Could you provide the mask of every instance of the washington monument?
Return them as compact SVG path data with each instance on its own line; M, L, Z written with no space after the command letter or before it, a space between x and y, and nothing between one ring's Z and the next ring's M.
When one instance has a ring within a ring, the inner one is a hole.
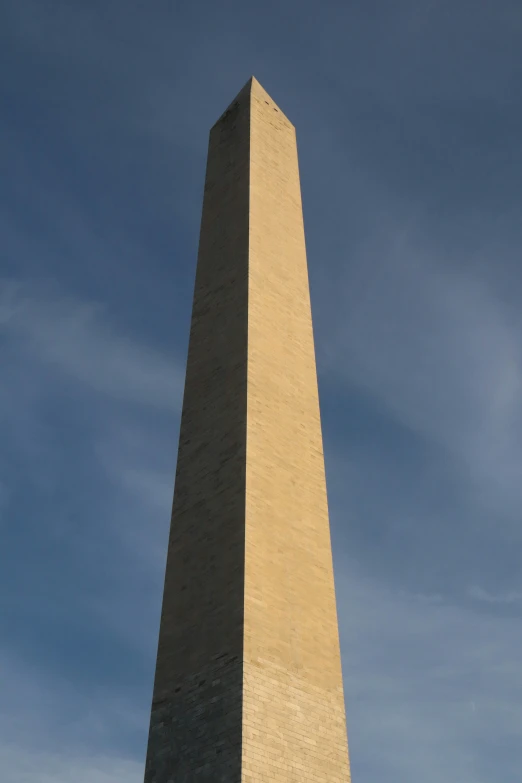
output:
M295 129L259 83L252 77L210 131L202 217L171 524L144 783L348 783L350 775L317 380Z

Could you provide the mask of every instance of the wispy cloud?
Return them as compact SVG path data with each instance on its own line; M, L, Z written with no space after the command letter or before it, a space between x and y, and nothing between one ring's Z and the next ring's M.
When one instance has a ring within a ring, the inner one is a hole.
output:
M41 783L69 783L72 779L88 783L118 783L129 780L138 781L143 774L143 761L135 758L119 741L116 748L111 745L116 735L132 738L146 719L146 705L140 711L129 698L101 688L87 689L74 685L59 677L52 678L42 669L12 658L2 650L0 654L0 664L2 672L2 707L0 711L0 767L3 779L12 783L24 783L37 780Z
M493 748L500 743L505 748L506 779L517 778L518 744L522 735L522 681L517 660L522 634L519 618L486 616L469 606L446 601L430 601L375 585L372 580L364 576L355 561L339 558L337 585L339 599L348 723L353 753L352 763L354 779L358 771L369 780L378 779L384 775L409 783L418 780L418 770L423 767L423 781L436 783L446 777L468 783L485 783L489 779L488 760ZM379 753L368 751L377 746Z
M473 600L489 604L520 605L522 608L522 592L516 591L497 593L491 593L476 585L473 585L468 590L468 594Z
M408 232L397 235L388 234L356 259L356 263L346 270L343 288L343 307L333 308L339 315L322 350L330 357L329 370L340 380L365 390L404 425L444 450L464 478L473 481L473 492L488 502L493 494L495 503L509 504L511 511L515 511L521 498L519 477L522 469L522 323L519 315L497 299L482 281L471 273L450 268L443 258L430 257L424 242L420 244Z
M105 757L90 753L74 755L60 750L53 754L46 752L31 752L26 743L18 745L0 745L0 767L5 778L10 783L68 783L73 780L79 783L142 783L143 769L141 763L110 757Z
M12 281L0 281L0 327L32 355L34 361L51 365L93 390L123 400L151 405L160 409L174 411L179 408L184 374L172 358L161 354L152 348L130 339L120 332L111 324L103 307L95 304L78 302L66 295L35 290Z

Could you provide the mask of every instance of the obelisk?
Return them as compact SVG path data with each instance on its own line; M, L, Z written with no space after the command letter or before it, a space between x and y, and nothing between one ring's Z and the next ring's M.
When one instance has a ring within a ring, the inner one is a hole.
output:
M346 783L350 780L339 641L312 324L295 128L253 77L210 131L210 137L177 466L145 774L145 783Z

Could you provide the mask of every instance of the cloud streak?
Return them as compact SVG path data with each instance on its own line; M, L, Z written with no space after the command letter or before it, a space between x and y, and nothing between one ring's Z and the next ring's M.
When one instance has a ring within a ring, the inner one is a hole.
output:
M324 349L329 358L328 371L344 382L360 387L381 403L405 426L445 450L465 478L472 481L473 491L494 504L501 502L514 514L521 499L519 478L522 467L522 324L519 316L494 298L484 283L469 274L463 274L428 256L425 244L420 246L407 234L389 236L360 257L359 264L347 271L343 291L354 292L337 312L349 312L333 327Z
M349 734L355 748L366 749L363 758L355 754L352 760L352 773L370 781L388 775L408 783L418 780L418 770L424 765L423 781L434 783L445 777L457 778L464 783L486 783L490 776L488 761L495 745L500 742L505 748L506 775L517 777L518 745L522 731L522 680L517 661L522 635L519 616L499 620L472 607L379 588L363 575L356 562L339 558L337 584L341 613L342 645ZM379 753L368 751L373 746Z
M79 302L67 296L32 291L14 281L0 281L0 327L30 352L36 361L52 365L92 390L122 400L149 405L167 411L179 410L184 375L168 357L119 333L109 322L100 305Z

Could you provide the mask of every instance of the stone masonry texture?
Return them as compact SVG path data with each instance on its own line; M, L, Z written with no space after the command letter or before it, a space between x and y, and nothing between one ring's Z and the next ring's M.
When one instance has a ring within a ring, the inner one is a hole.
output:
M350 783L339 642L316 371L295 129L253 77L211 130L171 524L144 783Z

